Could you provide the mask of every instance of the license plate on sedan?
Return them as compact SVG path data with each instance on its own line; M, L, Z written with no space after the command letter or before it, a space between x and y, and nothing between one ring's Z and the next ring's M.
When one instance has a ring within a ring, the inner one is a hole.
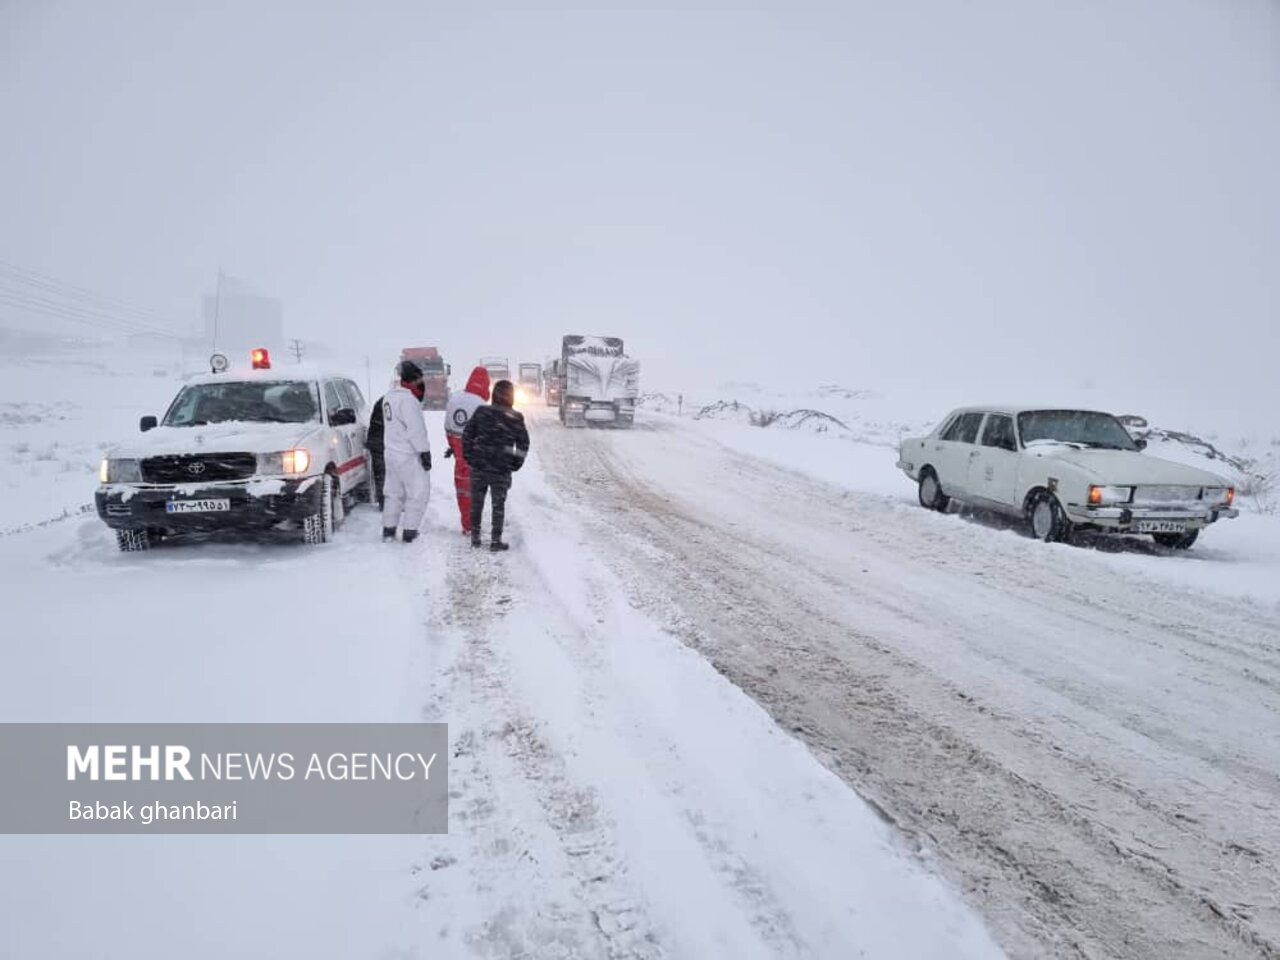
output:
M1137 532L1142 533L1180 533L1186 531L1187 526L1184 522L1163 520L1138 521Z
M231 501L227 499L201 499L197 500L168 501L166 505L166 512L171 514L182 513L228 512L231 508Z

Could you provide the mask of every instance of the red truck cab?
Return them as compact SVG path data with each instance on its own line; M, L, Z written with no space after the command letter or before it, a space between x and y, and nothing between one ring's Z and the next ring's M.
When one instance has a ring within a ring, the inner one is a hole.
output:
M402 350L400 359L412 361L422 370L424 378L424 394L422 404L424 409L439 410L445 409L449 396L449 376L451 372L451 365L445 363L436 347L409 347Z

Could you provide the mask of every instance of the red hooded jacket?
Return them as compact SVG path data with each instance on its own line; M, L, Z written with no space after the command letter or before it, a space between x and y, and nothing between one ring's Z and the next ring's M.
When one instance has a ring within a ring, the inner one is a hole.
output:
M471 372L464 391L452 393L446 407L445 416L445 428L447 434L459 438L474 411L489 400L490 388L490 377L488 372L483 366L477 366Z

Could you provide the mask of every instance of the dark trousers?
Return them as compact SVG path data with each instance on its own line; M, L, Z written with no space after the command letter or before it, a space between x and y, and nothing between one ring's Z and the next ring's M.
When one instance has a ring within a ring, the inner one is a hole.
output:
M379 510L383 509L385 500L384 493L385 476L386 472L384 454L380 451L371 451L370 455L374 484L374 494Z
M510 474L492 474L484 473L472 468L470 479L471 504L470 509L471 531L473 539L481 536L481 522L487 493L492 493L492 507L491 516L493 541L501 540L505 516L505 502L511 483Z

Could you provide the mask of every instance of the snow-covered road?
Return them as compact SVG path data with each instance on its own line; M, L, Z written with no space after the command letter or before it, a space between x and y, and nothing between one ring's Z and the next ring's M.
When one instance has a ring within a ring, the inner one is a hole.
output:
M95 515L31 516L0 539L6 618L19 626L0 652L0 721L443 721L450 724L450 834L438 837L0 837L0 886L6 955L22 958L345 958L686 958L735 957L995 958L1002 955L978 914L863 800L700 655L629 598L628 585L609 570L593 506L561 495L556 426L535 426L539 452L518 479L511 503L510 554L471 550L457 529L448 473L438 470L427 533L413 545L379 543L377 517L366 508L353 511L334 542L312 551L292 543L171 543L142 554L121 554Z
M992 923L1006 948L1016 956L1167 958L1280 957L1280 604L1185 585L1123 564L1108 552L1036 543L998 525L920 510L907 483L899 497L829 485L745 455L681 421L657 416L631 432L540 430L541 457L555 495L573 505L632 602L681 636L928 850ZM1213 531L1200 552L1213 557Z

